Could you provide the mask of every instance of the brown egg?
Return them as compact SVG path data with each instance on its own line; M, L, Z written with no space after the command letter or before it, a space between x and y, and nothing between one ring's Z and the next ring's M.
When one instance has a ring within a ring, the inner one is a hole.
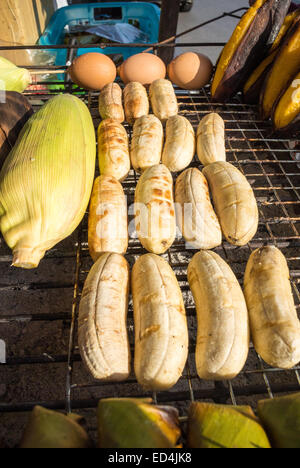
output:
M117 74L116 66L112 60L104 54L98 53L87 53L76 58L68 70L72 81L81 87L88 90L100 90L109 83L114 82Z
M118 70L122 81L126 84L130 82L139 82L144 85L149 85L154 81L158 79L162 79L166 77L166 67L164 63L160 58L153 54L147 53L141 53L136 55L129 57L121 66Z
M189 90L199 89L208 84L212 78L213 67L212 63L208 57L200 53L186 52L175 58L168 66L168 74L171 81L181 88Z

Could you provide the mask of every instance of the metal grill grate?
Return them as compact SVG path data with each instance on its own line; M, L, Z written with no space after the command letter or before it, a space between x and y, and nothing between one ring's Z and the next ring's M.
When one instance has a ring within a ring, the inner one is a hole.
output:
M1 292L0 321L0 337L7 340L7 363L0 366L0 384L5 386L0 403L0 424L14 420L14 430L17 419L24 422L20 413L31 410L37 403L50 408L71 411L79 410L83 414L96 407L98 400L105 397L118 396L142 397L146 395L132 375L128 381L116 384L95 382L84 368L79 355L77 343L77 323L78 307L83 284L92 264L87 245L87 215L74 234L49 252L37 270L25 272L9 268L10 253L3 241L0 246ZM180 105L180 114L188 118L196 130L200 119L207 113L213 111L220 113L226 124L227 159L243 172L253 187L259 207L260 217L259 229L255 237L246 247L236 247L225 242L216 250L229 264L242 284L246 263L252 250L265 244L273 244L280 248L287 258L297 311L300 316L300 161L294 159L288 140L275 138L269 123L259 120L256 107L244 105L238 98L225 105L210 103L208 92L205 88L199 92L176 91ZM190 341L188 362L182 378L172 390L153 395L154 402L174 404L179 410L181 418L185 419L190 401L195 399L210 400L220 403L254 405L259 399L300 390L300 367L287 371L268 367L251 347L245 368L237 378L230 382L204 382L197 377L195 366L196 314L186 275L188 263L196 251L186 249L183 239L177 239L165 256L175 272L183 292L188 318ZM90 109L97 129L99 122L97 93L81 94ZM133 170L123 184L129 207L133 202L137 176ZM131 239L126 257L132 266L139 255L146 253L137 239ZM44 91L38 94L29 92L28 97L37 109L54 94ZM133 323L132 304L130 303L128 320L131 343L133 344ZM192 164L201 168L196 158ZM126 126L130 135L132 129Z

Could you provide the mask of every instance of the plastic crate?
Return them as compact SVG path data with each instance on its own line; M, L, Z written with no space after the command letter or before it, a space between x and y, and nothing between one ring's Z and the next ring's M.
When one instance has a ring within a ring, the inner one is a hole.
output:
M39 41L39 45L60 45L64 43L65 31L66 26L74 26L87 25L94 26L105 23L115 24L120 23L131 23L137 21L142 32L146 33L149 37L150 44L158 41L160 14L160 10L158 6L150 3L136 2L108 2L106 3L95 3L74 5L57 10ZM93 48L79 48L77 52L77 56L90 52L99 52L106 55L119 54L123 56L125 61L129 56L139 53L147 48L146 44L144 49L140 48L130 48L125 45L118 47L109 47L102 49L96 46ZM68 49L63 49L59 50L49 50L48 52L55 55L55 65L65 65L68 55Z

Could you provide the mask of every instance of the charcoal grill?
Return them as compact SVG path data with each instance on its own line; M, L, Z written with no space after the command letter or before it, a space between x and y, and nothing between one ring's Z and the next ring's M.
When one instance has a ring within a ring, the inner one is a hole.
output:
M300 366L288 371L271 368L262 360L251 344L248 360L241 374L232 381L216 382L206 382L198 378L195 367L196 315L194 304L187 280L187 265L196 251L187 249L183 239L178 238L165 256L178 278L184 297L188 319L190 343L188 361L182 377L175 387L168 392L146 393L137 383L133 374L126 382L114 384L95 382L85 369L80 357L77 344L77 329L78 307L84 282L92 265L87 242L87 214L74 234L47 253L36 271L23 271L10 268L11 253L2 240L0 246L1 291L0 312L0 338L7 343L7 362L0 365L0 434L11 447L18 443L30 410L37 404L57 410L78 412L86 417L88 428L94 438L96 429L95 410L99 399L107 397L138 397L151 396L157 404L170 404L178 408L182 422L186 419L190 401L199 400L228 404L249 404L255 407L258 400L300 391ZM295 156L295 151L290 149L291 140L274 137L270 123L261 121L255 106L245 105L239 95L227 104L211 103L207 87L196 93L176 89L181 114L188 118L195 130L202 117L209 112L218 112L225 121L227 159L244 173L254 190L259 207L260 219L258 232L252 241L243 247L235 247L224 241L221 247L215 249L229 264L242 284L246 263L253 250L264 245L276 245L286 256L290 270L292 287L298 315L300 314L300 162ZM96 129L100 121L98 110L98 93L84 92L79 96L88 104ZM56 93L46 91L27 91L27 95L36 110ZM122 185L128 198L128 207L132 204L138 175L132 170ZM137 239L131 238L126 258L132 266L138 257L146 252ZM128 326L132 348L134 337L132 303L129 304ZM63 92L75 92L72 86L67 85ZM196 157L191 165L202 168ZM132 127L126 126L130 137ZM202 48L213 44L201 44Z

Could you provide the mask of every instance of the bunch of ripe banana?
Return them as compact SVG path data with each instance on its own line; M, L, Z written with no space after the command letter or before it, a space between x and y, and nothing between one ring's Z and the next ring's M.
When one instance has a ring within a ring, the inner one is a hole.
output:
M239 91L243 91L245 102L251 104L259 104L261 117L265 120L271 118L273 123L274 130L284 135L291 136L295 135L300 128L300 7L291 13L287 14L291 2L284 0L256 0L242 18L221 54L212 85L212 96L215 101L224 102L232 97Z

